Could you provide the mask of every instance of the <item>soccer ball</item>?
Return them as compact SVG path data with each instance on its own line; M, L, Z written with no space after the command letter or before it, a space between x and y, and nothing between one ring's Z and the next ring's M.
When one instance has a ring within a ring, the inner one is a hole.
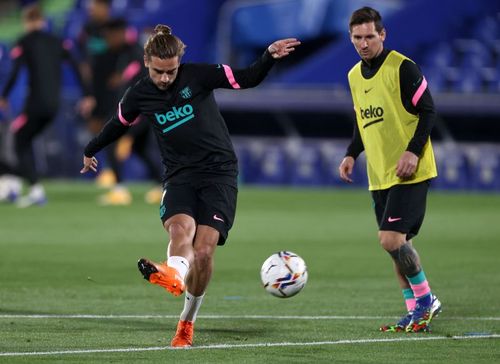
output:
M285 298L291 297L300 292L307 282L308 276L307 268L303 259L295 253L288 251L281 251L271 255L263 264L260 273L262 282L266 291L276 297Z

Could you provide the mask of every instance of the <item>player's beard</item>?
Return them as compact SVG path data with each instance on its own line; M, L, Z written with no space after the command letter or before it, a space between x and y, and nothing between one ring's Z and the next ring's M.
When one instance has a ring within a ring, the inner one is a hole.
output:
M171 83L160 82L155 85L161 90L164 91L168 89L170 87Z

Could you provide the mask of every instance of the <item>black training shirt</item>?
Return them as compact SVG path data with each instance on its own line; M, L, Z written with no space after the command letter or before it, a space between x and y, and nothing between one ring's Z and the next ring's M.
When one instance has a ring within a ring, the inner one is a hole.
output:
M99 135L89 142L85 150L85 156L90 157L125 133L128 127L141 115L143 122L148 122L152 125L159 146L163 164L166 170L164 180L170 183L186 183L198 178L216 181L236 186L236 177L238 173L237 160L226 125L215 101L213 90L218 88L235 89L254 87L263 80L275 61L267 50L262 56L248 68L238 70L222 64L181 64L175 82L166 90L159 90L147 75L127 90L119 104L118 112L105 126Z
M2 92L2 97L7 97L16 81L22 66L26 66L28 73L28 93L25 105L26 111L33 110L37 112L50 111L54 111L58 109L61 81L61 68L63 61L69 62L75 72L82 87L84 87L77 65L68 50L69 44L55 36L47 32L38 30L29 33L20 38L16 45L11 52L11 57L13 61L13 67L6 84ZM88 90L84 88L84 94L88 94Z

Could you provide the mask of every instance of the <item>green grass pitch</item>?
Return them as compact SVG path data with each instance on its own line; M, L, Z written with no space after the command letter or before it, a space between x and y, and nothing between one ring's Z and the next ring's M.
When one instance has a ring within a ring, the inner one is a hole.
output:
M500 195L430 192L427 213L420 235L414 240L433 290L443 303L443 313L433 322L431 334L391 334L378 332L378 327L394 320L403 313L404 307L400 291L393 275L390 257L379 247L370 196L367 190L241 188L236 220L227 245L217 249L214 274L196 323L195 348L171 351L168 346L184 301L143 280L136 268L137 259L144 256L156 260L164 259L167 237L161 226L157 207L145 204L142 197L148 186L143 184L132 185L134 201L130 207L100 207L95 203L100 192L90 183L48 181L49 204L40 208L18 209L10 205L0 205L0 363L234 363L280 362L285 363L373 363L410 361L414 363L500 363ZM290 299L272 298L261 286L259 276L260 266L267 257L278 250L291 250L302 256L308 265L309 282L301 293Z

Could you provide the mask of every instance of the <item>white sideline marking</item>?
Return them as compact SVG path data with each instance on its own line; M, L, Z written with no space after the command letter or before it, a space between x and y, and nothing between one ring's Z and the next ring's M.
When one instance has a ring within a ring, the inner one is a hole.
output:
M170 319L178 319L180 315L105 315L83 314L3 314L0 319L12 319L16 318L23 319L159 319L163 318ZM203 319L280 319L303 320L367 320L390 319L397 318L394 316L337 316L333 315L317 316L301 316L283 315L279 316L265 315L199 315L196 317ZM479 321L500 321L500 317L445 317L439 317L440 320L456 320Z
M156 347L132 348L98 349L73 350L61 351L37 352L12 352L0 353L0 356L30 356L53 355L81 354L104 353L158 351L175 350L227 349L243 348L274 347L307 346L335 345L348 344L383 343L392 342L419 341L442 340L461 340L484 339L495 339L500 338L500 335L494 334L490 335L466 336L454 336L450 337L442 336L437 336L406 338L378 339L339 340L335 341L303 342L260 343L250 344L219 344L199 346L188 348Z

